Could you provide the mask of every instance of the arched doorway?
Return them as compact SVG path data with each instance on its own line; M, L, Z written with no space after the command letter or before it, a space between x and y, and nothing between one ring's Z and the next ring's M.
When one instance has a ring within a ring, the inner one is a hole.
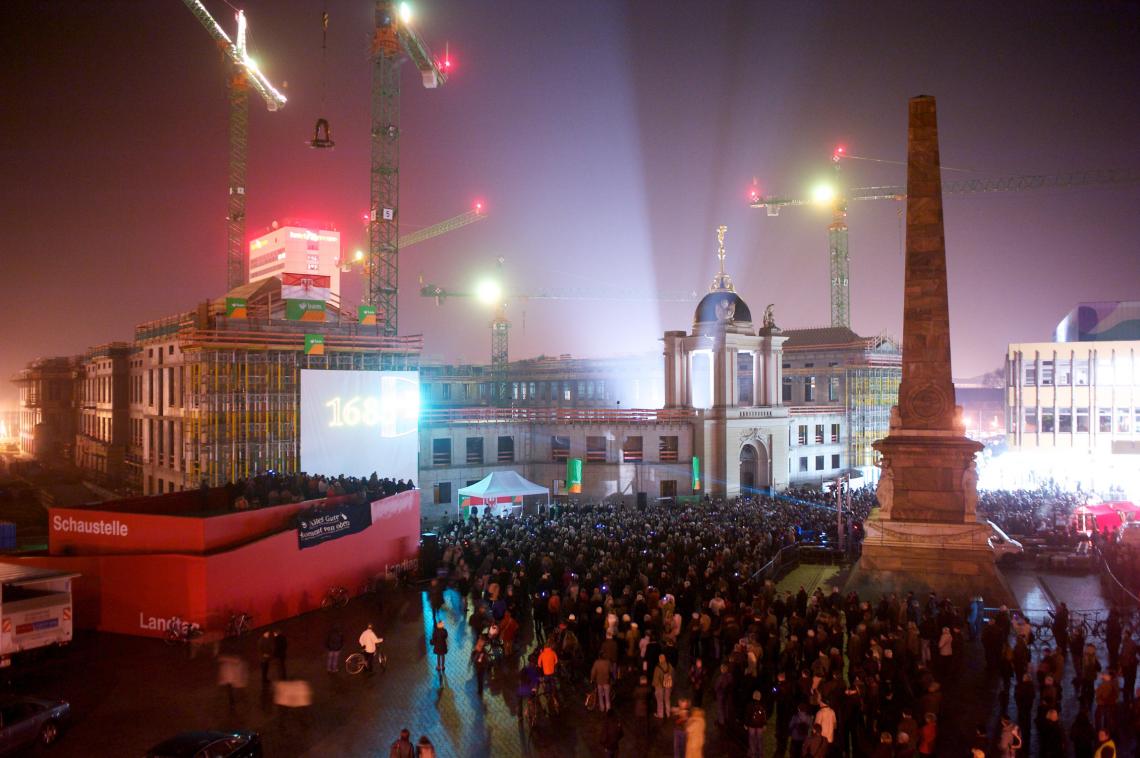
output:
M748 494L755 490L767 490L770 486L770 469L768 452L762 444L750 443L742 446L739 459L740 469L739 480L742 494Z
M739 461L740 467L739 477L741 494L745 495L750 494L755 488L757 484L757 462L758 456L756 448L750 444L746 444L741 448Z

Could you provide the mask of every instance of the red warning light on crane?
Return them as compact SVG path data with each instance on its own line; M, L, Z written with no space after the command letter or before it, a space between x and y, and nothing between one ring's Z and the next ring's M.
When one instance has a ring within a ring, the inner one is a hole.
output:
M480 200L475 201L473 209L476 214L480 214L483 212L484 206L483 202Z
M759 189L757 185L753 184L748 191L748 195L749 201L753 203L757 202L760 198L760 193Z
M842 158L846 156L846 151L844 146L841 145L836 147L833 156L833 161L838 161Z

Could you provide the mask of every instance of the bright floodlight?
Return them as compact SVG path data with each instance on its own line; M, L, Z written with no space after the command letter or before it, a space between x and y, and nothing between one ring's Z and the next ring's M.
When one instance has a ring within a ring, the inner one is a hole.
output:
M412 19L412 9L409 3L405 2L401 2L399 6L399 13L401 21L405 24L409 24Z
M364 252L361 250L356 250L354 254L354 260L359 261L363 260L364 256Z
M497 282L490 280L484 280L477 285L476 290L476 296L480 302L490 305L497 305L501 299L501 289Z
M813 188L811 195L814 203L820 205L830 205L835 201L836 195L835 188L829 184L822 183Z

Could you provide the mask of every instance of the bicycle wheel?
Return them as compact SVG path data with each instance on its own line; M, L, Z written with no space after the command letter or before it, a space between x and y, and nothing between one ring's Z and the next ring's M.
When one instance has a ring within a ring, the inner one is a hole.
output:
M530 728L533 728L537 722L537 710L532 698L529 698L524 701L523 708L523 718Z
M376 660L379 667L382 671L386 671L387 657L385 653L378 652L376 656Z
M354 653L347 656L345 663L346 671L350 674L354 675L359 673L364 670L366 663L363 654L358 653Z
M328 609L332 607L335 602L335 598L330 594L328 594L322 599L321 606L324 609Z
M347 606L350 599L349 595L347 591L343 591L338 593L335 600L337 606L342 608Z

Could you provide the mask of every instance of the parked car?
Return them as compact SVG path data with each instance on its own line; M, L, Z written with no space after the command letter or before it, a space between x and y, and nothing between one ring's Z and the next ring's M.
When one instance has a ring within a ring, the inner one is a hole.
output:
M986 521L992 532L987 541L989 545L994 552L995 558L995 562L1000 562L1009 556L1018 556L1024 553L1024 547L1020 542L1011 538L999 527L991 521Z
M150 749L145 758L262 758L262 749L260 735L254 732L244 731L227 732L219 731L192 731L179 734Z
M70 705L65 701L47 700L28 697L10 697L0 700L0 755L14 754L35 744L50 746L56 741L70 718Z

